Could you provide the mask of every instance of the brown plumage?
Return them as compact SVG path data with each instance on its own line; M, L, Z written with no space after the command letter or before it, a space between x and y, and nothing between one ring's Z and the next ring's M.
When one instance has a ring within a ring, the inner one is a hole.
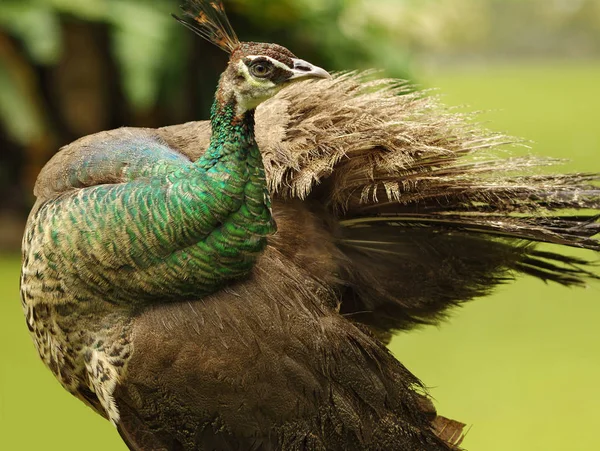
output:
M279 227L249 278L196 302L164 303L124 314L134 349L114 396L120 413L119 430L131 449L200 450L282 450L348 449L449 450L460 445L462 424L437 416L419 381L391 356L382 343L395 330L438 321L450 307L479 296L520 272L566 285L583 285L587 277L597 277L586 269L587 262L535 247L542 242L599 250L600 244L593 238L600 228L593 210L600 210L600 193L596 174L535 175L534 169L554 162L532 158L496 158L493 149L513 140L479 130L464 117L446 111L432 96L407 92L404 84L391 80L364 81L369 74L352 73L288 88L257 109L256 132L273 198L273 215ZM42 200L69 186L67 168L77 164L79 158L103 143L137 140L164 145L195 161L209 144L210 128L208 122L196 122L154 130L125 128L84 138L63 149L41 173L35 193ZM84 183L90 185L125 181L121 166Z

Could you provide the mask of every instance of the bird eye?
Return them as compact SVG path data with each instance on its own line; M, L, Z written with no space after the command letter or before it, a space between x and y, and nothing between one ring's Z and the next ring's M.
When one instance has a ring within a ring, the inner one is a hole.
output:
M272 70L272 66L268 65L262 61L251 66L250 68L252 75L260 78L264 78L271 74Z

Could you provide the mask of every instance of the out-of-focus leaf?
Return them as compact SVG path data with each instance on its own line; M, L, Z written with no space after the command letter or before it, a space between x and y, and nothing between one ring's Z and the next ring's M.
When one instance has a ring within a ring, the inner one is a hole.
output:
M157 98L161 79L165 71L163 67L165 57L169 52L169 48L172 36L174 22L160 2L154 2L142 3L138 1L113 1L110 10L110 19L115 28L113 35L113 50L122 72L122 79L126 94L135 108L141 110L147 109L153 106Z
M0 59L0 119L10 137L15 141L25 146L42 135L44 127L37 109L31 98L23 87L23 82L15 79L16 72L13 68L9 68L9 63L7 59Z
M61 33L59 19L47 4L33 4L22 1L10 1L3 0L0 4L0 25L19 38L24 44L33 61L39 64L49 65L55 63L61 54Z
M112 2L105 0L42 0L42 2L48 4L58 12L70 14L84 20L97 21L101 21L106 19L109 10Z

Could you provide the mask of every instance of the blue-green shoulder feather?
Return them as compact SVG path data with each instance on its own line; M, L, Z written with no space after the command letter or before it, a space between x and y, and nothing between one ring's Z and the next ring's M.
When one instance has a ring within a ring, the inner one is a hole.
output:
M47 199L71 190L85 187L126 182L140 178L172 172L190 165L190 160L175 149L171 148L151 131L145 132L138 130L134 133L128 134L126 128L114 131L101 133L83 138L65 147L49 162L40 175L36 184L35 193L38 198Z

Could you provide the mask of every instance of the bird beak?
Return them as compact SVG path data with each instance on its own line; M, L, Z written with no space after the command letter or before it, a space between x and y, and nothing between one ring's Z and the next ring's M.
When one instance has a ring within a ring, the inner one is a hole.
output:
M287 80L295 80L303 78L331 78L331 75L327 71L308 62L300 59L293 59L294 66L292 70L294 74Z

